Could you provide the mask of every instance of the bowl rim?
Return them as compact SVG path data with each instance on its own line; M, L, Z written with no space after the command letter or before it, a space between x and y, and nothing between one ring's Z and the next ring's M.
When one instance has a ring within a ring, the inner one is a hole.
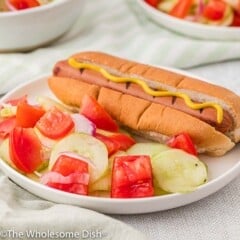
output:
M77 0L53 0L53 2L37 7L26 9L21 10L17 11L12 11L0 12L0 19L6 17L12 17L17 16L28 15L34 13L41 12L46 10L51 9L60 5L64 4L68 2L72 2Z
M174 17L161 11L157 9L156 9L145 2L145 0L136 0L143 9L144 7L145 11L147 11L152 12L150 13L156 16L163 17L166 19L168 19L182 25L184 24L184 25L189 27L193 27L200 30L201 29L216 31L220 31L222 30L230 32L240 31L240 27L232 26L231 27L227 26L221 26L211 25L194 22L189 21L182 19Z

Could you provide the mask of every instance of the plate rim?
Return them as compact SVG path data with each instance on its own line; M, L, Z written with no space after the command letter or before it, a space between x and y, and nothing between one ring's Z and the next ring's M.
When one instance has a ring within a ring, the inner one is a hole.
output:
M165 195L149 197L142 198L122 199L114 199L105 197L85 196L69 193L50 188L37 182L22 174L13 168L2 159L0 157L0 168L6 175L8 177L12 179L9 175L14 174L24 182L39 188L45 192L53 193L65 198L89 200L90 204L99 203L108 205L109 203L113 203L115 207L118 204L128 205L127 204L133 205L134 203L138 204L148 204L152 202L157 202L174 200L178 200L178 198L185 203L181 204L173 204L171 207L160 209L155 208L147 212L146 209L135 210L133 209L131 213L118 210L120 209L108 210L100 207L100 209L93 209L90 205L90 207L79 204L79 206L84 207L101 212L105 213L116 214L140 214L145 213L156 212L170 209L186 205L202 199L210 195L219 190L225 186L234 179L240 174L240 160L236 163L228 170L217 177L206 183L200 186L194 191L186 194L178 193L173 193ZM35 85L41 81L46 81L49 76L45 74L34 78L33 80L22 83L10 91L0 99L0 104L16 93L18 91L31 85ZM207 79L188 72L183 70L177 69L172 67L168 67L159 65L154 65L163 69L177 73L183 74L186 76L196 78L207 82ZM36 195L49 201L49 200L27 189L23 187L26 190ZM22 186L22 185L17 182L13 180L16 184ZM186 196L186 202L184 199ZM74 205L74 203L69 203ZM193 197L191 200L191 196ZM54 200L50 200L55 202ZM237 146L233 147L236 148Z

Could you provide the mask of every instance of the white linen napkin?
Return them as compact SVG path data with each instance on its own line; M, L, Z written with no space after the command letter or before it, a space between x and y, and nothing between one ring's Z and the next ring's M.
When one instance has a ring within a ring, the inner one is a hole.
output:
M105 215L86 209L74 206L61 204L57 204L43 200L35 196L24 190L12 182L0 172L0 239L32 239L36 240L41 239L79 239L120 240L130 240L135 239L142 240L146 239L141 233L129 226L119 221Z

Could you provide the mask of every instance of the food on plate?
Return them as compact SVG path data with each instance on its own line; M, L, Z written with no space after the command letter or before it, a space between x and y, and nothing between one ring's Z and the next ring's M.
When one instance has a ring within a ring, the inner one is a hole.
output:
M156 181L156 185L161 189L167 192L189 192L193 191L196 187L201 185L207 181L207 169L204 165L204 163L200 161L197 157L191 154L186 155L185 152L178 149L173 150L169 150L159 153L152 158L152 163L153 173L155 177ZM170 158L173 161L169 161Z
M147 3L158 10L168 14L171 16L190 21L204 24L208 25L227 26L240 26L240 0L143 0Z
M75 132L65 137L57 143L54 146L52 150L49 162L49 167L51 170L55 163L62 154L70 157L77 158L77 156L81 156L82 161L84 161L88 163L90 175L90 182L94 182L102 177L107 170L108 166L108 152L106 147L104 143L97 139L97 138L87 134L77 133Z
M207 166L199 160L195 152L190 154L188 147L195 148L194 144L187 133L170 138L168 145L155 142L139 142L131 135L122 129L107 111L91 96L85 95L80 109L70 108L55 100L39 96L36 101L32 102L25 96L5 102L0 105L0 158L17 171L35 181L54 189L74 194L116 198L136 198L149 197L176 192L184 193L193 191L208 180ZM184 136L188 140L187 144Z
M114 119L112 123L106 126L111 126L110 131L115 131L114 127L114 120L130 132L146 138L173 146L183 148L190 153L204 153L217 156L223 155L234 147L240 140L240 97L229 90L225 88L215 85L184 75L160 68L131 61L99 52L83 52L73 55L68 59L57 62L53 70L53 74L48 80L49 87L56 96L60 100L67 105L74 107L79 107L84 110L86 103L89 109L89 102L95 102L84 99L86 94L97 101L110 115ZM188 135L194 143L189 143Z
M15 11L27 9L41 6L42 5L47 4L53 1L54 0L0 0L0 12L13 11Z
M27 95L6 101L0 105L0 158L20 173L48 187L58 190L80 195L119 198L137 198L150 197L174 193L184 193L191 192L208 181L208 167L201 159L199 152L217 156L222 155L231 150L240 139L240 97L224 88L187 76L164 69L127 60L99 52L84 52L73 55L68 59L57 62L53 69L53 75L47 79L48 85L59 100L43 97L36 97L36 100L29 99Z
M149 156L145 155L133 155L129 156L119 156L115 157L113 165L112 176L111 193L111 197L118 198L144 197L153 196L154 192L152 177L152 173L151 160ZM128 177L126 177L126 168L127 172Z

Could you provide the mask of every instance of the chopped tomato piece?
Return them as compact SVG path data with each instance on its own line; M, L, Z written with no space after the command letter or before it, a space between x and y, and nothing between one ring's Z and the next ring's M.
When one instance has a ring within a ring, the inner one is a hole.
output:
M170 147L184 150L186 152L196 156L197 155L197 151L191 138L188 133L182 133L173 137L168 141L167 145Z
M88 164L86 161L77 159L69 156L64 155L60 155L57 160L53 166L51 170L52 171L60 173L64 176L67 176L72 173L88 173Z
M150 5L155 8L157 7L161 0L145 0L145 2L146 2Z
M142 155L140 156L118 156L114 158L113 168L112 175L112 180L111 187L112 185L111 194L111 198L132 198L153 196L154 192L152 180L152 171L150 157L148 156Z
M84 161L67 156L63 155L60 155L53 167L51 171L42 177L41 182L53 188L68 192L73 193L84 195L87 195L88 193L89 176L88 169L88 165L89 164Z
M126 151L129 148L137 142L130 136L126 134L121 133L117 133L115 134L114 134L110 136L111 140L112 140L118 143L119 144L119 148L118 150Z
M13 6L16 10L21 10L34 7L40 6L39 2L36 0L8 0L8 3Z
M85 95L82 100L82 102L80 112L82 114L95 124L97 127L98 128L110 131L118 131L118 127L117 123L116 123L105 109L92 97L88 95Z
M69 114L63 112L56 108L53 108L48 111L37 121L36 126L41 133L47 137L51 138L52 139L57 139L65 136L72 130L74 126L74 122Z
M240 14L239 14L235 12L234 15L233 21L231 25L232 26L240 27L238 26L240 26Z
M203 12L203 16L211 20L216 21L223 19L227 5L224 1L214 0L210 0L204 8Z
M16 124L16 118L15 116L13 117L7 118L0 121L0 139L3 139L7 137L11 131L15 128Z
M130 136L126 134L120 133L119 133L111 132L113 133L107 132L108 135L104 135L100 133L96 133L95 136L98 139L103 142L106 146L108 150L108 154L109 156L116 152L120 150L125 151L129 148L134 144L135 144L135 140Z
M17 105L17 109L16 116L17 126L26 127L24 128L30 127L34 127L37 121L42 117L45 112L42 108L38 106L34 106L27 103L27 101L23 100L24 101L20 101Z
M185 18L188 14L190 10L193 3L193 0L178 0L176 4L173 8L169 13L172 17L173 16L179 18Z
M106 146L108 151L108 154L109 156L118 151L120 147L119 143L111 139L110 137L102 135L103 134L97 133L96 132L95 136L98 140L102 141Z
M11 160L13 163L17 168L25 173L31 173L35 171L43 162L43 160L41 150L42 150L40 141L32 128L29 128L15 127L11 132L9 136L9 148L10 156Z

